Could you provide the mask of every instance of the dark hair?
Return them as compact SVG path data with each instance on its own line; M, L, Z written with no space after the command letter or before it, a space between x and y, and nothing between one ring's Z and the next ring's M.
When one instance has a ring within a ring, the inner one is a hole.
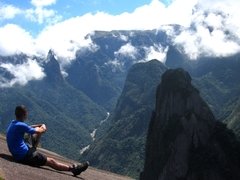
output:
M19 105L21 106L17 106L15 109L15 115L17 119L24 119L25 116L26 118L27 111L26 107L23 105Z

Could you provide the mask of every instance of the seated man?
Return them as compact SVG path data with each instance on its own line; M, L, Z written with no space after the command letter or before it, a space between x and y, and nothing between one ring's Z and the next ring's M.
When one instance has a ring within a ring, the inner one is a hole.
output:
M10 124L7 130L7 142L9 150L16 161L20 163L27 164L33 166L48 166L54 169L61 171L70 171L72 172L74 176L79 175L79 174L87 169L90 163L86 162L81 164L68 165L58 162L54 159L49 157L47 157L43 154L37 151L36 149L40 135L45 132L46 132L47 128L46 128L45 124L41 124L37 125L29 126L23 121L27 119L27 109L22 105L16 107L15 112L16 120L13 120ZM27 133L34 136L35 138L35 143L33 143L31 149L24 141L24 134Z

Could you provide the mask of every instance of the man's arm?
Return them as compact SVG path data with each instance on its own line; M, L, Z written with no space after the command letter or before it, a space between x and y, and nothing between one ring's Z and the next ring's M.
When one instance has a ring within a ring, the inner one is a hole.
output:
M40 127L44 124L34 124L36 125L31 125L31 127L36 128L36 127Z
M46 132L47 129L45 124L42 124L42 125L38 127L39 126L35 127L35 129L36 133L40 134Z

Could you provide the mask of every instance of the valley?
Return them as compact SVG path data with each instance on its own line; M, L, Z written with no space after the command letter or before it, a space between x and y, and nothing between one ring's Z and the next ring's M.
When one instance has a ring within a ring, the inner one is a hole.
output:
M30 59L40 65L45 75L41 80L31 80L25 85L14 85L10 87L0 87L0 115L1 119L0 130L4 133L10 120L14 118L13 113L14 107L19 104L24 104L29 108L30 114L28 124L43 122L48 126L48 131L41 141L43 147L75 160L89 160L93 166L103 169L137 178L143 169L145 156L146 138L150 121L155 105L155 99L157 88L161 80L162 74L170 68L183 68L191 75L193 84L199 91L201 96L209 106L217 120L226 123L229 128L233 129L238 137L240 136L239 129L238 97L240 96L240 55L236 54L225 57L216 57L206 56L193 60L182 51L180 47L174 44L172 37L168 34L171 29L177 36L184 28L176 25L168 25L157 30L139 31L112 31L108 32L98 31L90 35L93 43L98 47L96 51L85 49L79 51L69 65L64 66L56 56L53 50L49 51L47 58L29 57L23 54L11 56L0 56L0 64L13 64L19 67L26 65ZM15 79L9 70L0 65L1 83L11 81ZM154 51L161 54L158 59L148 59L151 57L149 53ZM123 51L127 46L132 51Z

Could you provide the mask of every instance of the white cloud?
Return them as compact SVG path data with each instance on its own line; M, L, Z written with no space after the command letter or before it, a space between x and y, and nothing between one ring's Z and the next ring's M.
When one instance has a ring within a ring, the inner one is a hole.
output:
M53 49L57 56L61 57L67 60L68 61L75 57L75 53L79 50L81 51L82 49L86 50L95 51L99 48L98 47L92 43L90 37L86 37L86 34L91 31L86 30L82 25L85 23L77 23L75 18L73 18L73 19L59 23L53 26L50 26L41 32L36 39L37 49L38 47L37 51L42 53L46 55L49 49Z
M41 8L43 7L38 7L35 9L30 9L26 10L25 17L28 19L33 22L38 22L36 23L42 24L46 22L48 24L53 24L60 21L62 18L62 16L58 15L57 16L57 12L51 9Z
M4 64L0 64L0 67L3 68L14 76L14 78L9 81L1 77L0 82L0 87L11 87L15 85L26 85L29 81L33 80L37 80L42 79L45 75L43 71L43 68L39 66L39 64L34 60L28 59L28 61L22 64L14 65L10 63Z
M22 10L18 8L11 5L4 5L0 7L0 19L12 19L17 15L22 13Z
M62 20L62 16L58 14L56 10L46 8L45 6L49 6L56 3L56 0L32 0L31 3L34 7L34 8L25 9L21 9L12 5L2 4L4 5L0 6L0 19L3 20L12 19L16 17L18 15L22 15L27 19L33 22L37 22L37 23L41 24L45 23L49 25L50 24L54 24L59 21Z
M175 0L168 6L166 6L158 0L153 0L150 4L137 8L131 13L124 13L117 15L112 15L102 12L98 12L94 14L89 13L82 16L75 17L59 22L62 18L55 11L46 7L54 4L57 0L32 0L31 2L36 8L26 10L26 16L34 22L43 23L49 21L50 25L45 28L34 38L25 30L18 28L9 28L13 31L7 31L5 26L0 29L0 54L12 54L17 52L42 54L46 55L49 49L53 49L57 55L68 61L76 56L74 55L79 49L88 47L91 49L97 49L90 39L85 37L87 34L96 30L108 31L113 30L143 30L156 29L165 24L177 24L188 27L195 21L196 31L183 31L180 36L175 39L175 43L182 46L186 53L193 57L197 57L203 54L213 55L216 54L222 56L229 55L239 50L239 45L238 40L240 36L240 26L239 21L240 13L239 9L240 5L240 1L236 0ZM222 32L229 32L238 38L232 38ZM207 32L207 25L214 28L214 32ZM168 29L168 34L174 36L171 29ZM227 17L221 16L221 10ZM206 11L211 12L206 16ZM123 35L122 40L127 40ZM156 52L161 52L152 47ZM120 51L124 52L124 48Z
M166 55L168 50L168 46L167 48L163 48L161 45L157 45L155 44L154 46L146 47L144 48L146 53L146 56L144 61L147 61L155 59L160 61L164 63L166 59Z
M88 13L82 16L74 17L61 22L56 23L52 25L47 26L34 40L29 35L29 40L25 42L34 41L33 46L37 54L38 53L44 54L46 55L49 49L53 49L57 55L67 59L67 60L74 58L76 51L82 47L90 46L92 44L90 39L85 39L85 35L96 30L110 31L111 30L142 30L155 29L160 27L160 25L168 23L188 24L190 23L189 18L181 18L184 17L188 17L190 10L188 10L171 5L166 8L164 4L157 0L153 0L150 4L140 7L131 13L123 13L119 15L111 15L103 12L99 12L95 14ZM56 1L45 1L41 5L40 1L31 1L36 7L36 9L30 9L26 11L26 16L33 21L37 21L38 23L42 23L51 17L54 19L57 14L52 11L42 11L43 6L51 5ZM7 48L1 49L1 53L7 49L9 52L15 52L8 50L8 48L22 50L23 53L29 53L33 48L30 50L21 47L25 47L21 43L17 43L13 47L9 46ZM176 11L182 15L176 16L171 14ZM11 36L11 33L6 32L5 36ZM39 6L40 8L39 12L36 11ZM26 37L25 31L22 35ZM120 36L125 40L127 38ZM59 20L61 18L55 18ZM180 0L185 1L187 0Z
M56 0L31 0L31 4L37 7L49 6L55 4L56 2Z
M213 1L200 0L196 11L193 15L191 20L194 25L195 29L188 30L184 31L178 36L174 40L176 44L180 46L183 50L191 59L195 59L201 56L207 56L220 57L232 55L240 51L240 25L238 22L238 18L240 15L240 13L237 7L240 7L240 1L227 1L223 0L217 1L213 0Z
M6 56L6 55L10 55L17 54L21 52L28 54L28 55L31 54L37 53L36 52L34 48L35 45L34 40L30 34L20 27L16 25L12 24L8 24L0 28L0 54Z
M114 72L121 71L122 71L122 70L124 66L124 62L120 60L119 61L116 57L114 60L110 60L104 64L107 66L110 66L112 71Z
M124 35L120 34L120 39L126 42L128 41L128 37Z
M32 0L31 2L34 7L29 9L20 9L11 5L4 5L0 7L0 17L2 20L7 19L11 19L19 15L23 15L31 21L41 24L48 24L36 37L32 37L30 33L26 30L17 25L9 24L0 27L0 55L11 55L22 52L30 56L33 55L46 56L50 48L53 49L56 54L61 65L61 68L64 73L64 65L68 64L75 56L76 52L81 53L88 51L96 52L100 48L93 43L89 36L85 36L97 30L107 31L116 30L148 30L161 28L165 30L168 35L172 37L175 44L179 46L191 59L195 59L201 56L228 56L240 52L240 25L239 21L240 13L239 9L240 5L240 0L170 0L172 3L166 6L158 0L153 0L150 4L137 8L131 13L124 13L117 15L111 15L104 12L98 12L94 14L88 13L82 16L75 17L62 21L62 16L56 11L47 7L56 3L56 0ZM31 80L44 78L43 68L35 61L29 60L25 63L20 65L6 64L0 64L0 67L5 69L15 77L9 81L0 76L0 87L8 87L18 84L23 85ZM124 65L123 57L129 57L137 61L139 50L130 43L128 37L121 34L117 37L126 42L115 54L116 58L106 63L116 71L120 70ZM164 63L166 56L167 49L155 44L149 47L144 48L146 56L142 61L147 61L153 59L157 59ZM184 26L179 36L175 34L172 27L167 24L176 24ZM131 35L134 36L134 31Z
M183 47L184 52L192 59L196 59L201 56L222 57L232 55L238 52L240 52L240 45L232 40L227 39L227 38L223 31L219 30L215 30L210 33L208 29L201 26L198 26L196 32L186 31L177 36L175 40L175 43Z
M57 11L56 11L52 9L47 9L46 6L50 6L56 3L56 0L32 0L31 3L36 8L27 9L25 15L26 18L33 22L36 22L40 24L46 23L50 25L58 22L63 19L61 15L58 15Z
M120 56L118 55L129 57L133 59L136 59L136 56L138 53L137 47L136 49L134 46L133 47L131 43L128 43L124 45L116 52L113 53L117 56Z

